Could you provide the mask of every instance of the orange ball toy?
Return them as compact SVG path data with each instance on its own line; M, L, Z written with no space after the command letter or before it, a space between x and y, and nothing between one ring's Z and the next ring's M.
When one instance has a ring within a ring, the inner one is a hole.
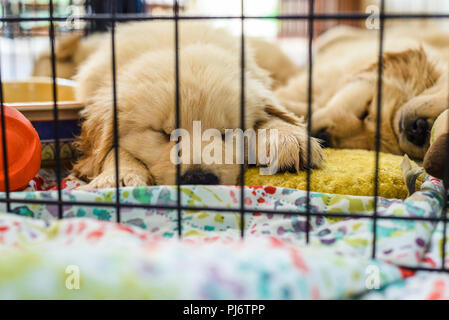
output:
M17 110L12 107L4 106L4 113L6 133L7 159L8 167L9 187L10 191L16 191L24 189L28 184L30 180L34 178L41 166L41 143L37 132L29 120ZM4 158L3 139L3 131L1 121L0 122L0 191L6 191L5 182Z

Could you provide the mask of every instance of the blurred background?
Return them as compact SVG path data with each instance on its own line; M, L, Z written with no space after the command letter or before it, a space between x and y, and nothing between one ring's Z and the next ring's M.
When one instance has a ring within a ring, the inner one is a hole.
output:
M0 24L0 52L2 80L24 79L30 76L33 61L39 53L49 48L49 24L45 21L29 21L25 22L5 22ZM267 18L263 19L248 19L245 23L245 35L256 36L279 42L286 53L298 64L304 64L307 56L307 20L284 19L280 20ZM57 36L75 32L87 34L100 30L107 30L108 22L87 22L77 19L78 15L111 12L113 0L54 0L54 17L69 17L55 23ZM308 13L308 0L245 0L245 15L257 16L302 15ZM241 0L179 0L180 15L229 16L241 16ZM374 14L379 12L380 0L315 0L315 13L365 13ZM0 0L0 17L49 17L49 0ZM395 13L449 13L449 0L386 0L386 12ZM173 0L116 0L117 11L123 13L153 15L173 15ZM340 24L350 25L356 27L377 29L378 21L374 18L351 20L315 20L315 37L321 34L328 29ZM436 23L449 26L449 19L413 20L396 19L387 22L386 26L403 23L424 24ZM228 28L231 32L239 34L241 29L240 21L223 18L211 21L216 25Z

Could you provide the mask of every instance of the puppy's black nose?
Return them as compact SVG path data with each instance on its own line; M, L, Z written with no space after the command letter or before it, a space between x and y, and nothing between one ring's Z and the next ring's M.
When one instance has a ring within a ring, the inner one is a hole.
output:
M418 119L414 121L407 124L405 129L405 133L408 140L412 143L418 146L423 146L426 142L428 137L429 131L429 126L428 122L424 119L422 118L418 118Z
M190 168L181 176L180 181L181 184L195 184L210 185L219 184L219 180L218 178L214 173L200 169L194 168Z
M327 129L322 129L317 132L313 134L312 135L312 136L321 140L320 142L322 147L325 148L330 147L331 145L331 138L330 134L325 130Z

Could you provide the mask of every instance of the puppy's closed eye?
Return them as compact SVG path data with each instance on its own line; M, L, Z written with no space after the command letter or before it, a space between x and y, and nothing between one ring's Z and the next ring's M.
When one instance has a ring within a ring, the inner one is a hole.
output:
M363 121L369 116L369 111L368 109L371 104L373 100L371 99L367 101L364 112L359 116L359 118L362 122Z
M155 133L159 135L163 138L169 140L171 135L171 134L167 132L167 131L163 129L159 129L149 128L148 131L149 133L154 134L156 134Z
M360 117L358 118L363 121L364 120L368 117L369 113L368 111L364 111Z
M158 132L162 135L163 135L164 138L168 140L170 139L171 135L167 133L164 131L163 131Z

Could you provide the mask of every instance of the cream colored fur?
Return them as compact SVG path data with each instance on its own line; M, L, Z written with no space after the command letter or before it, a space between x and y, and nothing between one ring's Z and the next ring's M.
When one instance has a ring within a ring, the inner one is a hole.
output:
M110 36L110 32L104 33L96 33L85 38L81 38L81 34L75 34L59 37L56 40L55 52L56 72L57 77L70 79L75 75L80 65L101 46L111 42ZM273 80L272 85L273 88L283 85L293 76L299 72L300 68L294 64L292 60L282 51L278 45L260 38L254 37L247 37L245 41L250 45L253 51L256 62L261 68L267 71ZM34 62L32 75L37 76L52 77L51 58L50 50L46 50L39 55Z

